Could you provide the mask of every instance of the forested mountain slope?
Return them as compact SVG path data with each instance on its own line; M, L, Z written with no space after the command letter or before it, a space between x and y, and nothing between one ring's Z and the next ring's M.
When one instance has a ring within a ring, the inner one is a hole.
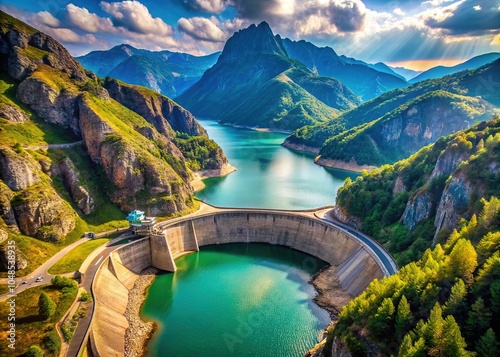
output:
M336 79L318 76L301 63L288 57L280 38L274 36L268 24L264 22L257 26L253 25L234 34L226 43L223 51L216 64L206 72L200 80L176 99L181 104L198 116L216 119L222 123L250 127L256 127L290 131L303 126L326 121L336 116L339 112L356 107L361 101L352 91Z

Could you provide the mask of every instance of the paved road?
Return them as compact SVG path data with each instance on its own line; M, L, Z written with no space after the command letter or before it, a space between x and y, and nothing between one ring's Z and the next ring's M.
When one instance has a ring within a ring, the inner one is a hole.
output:
M15 278L16 283L15 294L17 294L27 289L50 283L51 279L54 275L48 273L48 270L59 260L70 251L74 248L85 242L91 240L88 238L82 238L65 247L40 266L27 276ZM119 232L123 232L129 229L128 227L96 234L94 238L101 238ZM2 301L13 296L8 293L0 295L0 301ZM5 285L8 283L8 278L0 278L0 284ZM70 276L74 276L72 272L67 274L59 274L57 275ZM42 277L42 282L36 282L37 277Z
M71 341L66 356L78 356L78 353L82 344L86 340L87 332L89 329L94 308L94 302L90 304L87 304L86 315L83 319L80 319ZM91 291L92 284L94 277L100 266L112 251L120 247L120 245L114 245L106 247L91 261L86 270L81 283L80 286L84 288L87 292Z
M37 150L58 149L62 149L74 147L83 144L82 140L79 141L70 143L56 144L52 144L33 146L23 145L24 148L33 150Z
M394 260L390 254L370 237L358 231L347 225L340 222L333 217L328 212L322 219L327 222L331 224L339 227L345 230L359 239L371 249L378 257L382 262L385 267L391 276L398 271L397 265Z
M36 286L43 285L49 283L53 275L47 273L48 269L53 265L66 254L74 248L79 245L89 240L88 238L82 238L67 246L61 250L27 276L21 277L15 279L16 283L15 293L17 294L25 290ZM11 294L4 294L0 296L0 301L7 299ZM7 284L8 278L0 278L0 284ZM37 282L35 281L37 277L42 277L42 282ZM74 275L71 272L70 275Z

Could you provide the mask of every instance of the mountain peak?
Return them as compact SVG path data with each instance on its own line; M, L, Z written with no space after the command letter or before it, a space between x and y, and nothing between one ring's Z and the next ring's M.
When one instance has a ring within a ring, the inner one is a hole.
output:
M261 54L275 54L285 56L287 56L287 52L284 48L280 37L275 37L268 23L264 21L257 25L253 24L247 28L237 31L226 43L222 53L218 61L231 61L244 58L252 57Z

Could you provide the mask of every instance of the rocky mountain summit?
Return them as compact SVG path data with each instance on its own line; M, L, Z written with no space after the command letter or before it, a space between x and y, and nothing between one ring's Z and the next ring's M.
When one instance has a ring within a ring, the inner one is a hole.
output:
M0 229L4 232L29 236L49 242L60 242L87 218L95 220L104 208L110 205L109 200L125 211L137 208L146 210L149 215L168 215L191 209L193 205L193 189L190 182L194 176L193 170L204 170L206 157L195 156L181 145L186 139L207 147L206 153L211 159L209 169L221 169L229 163L219 146L209 139L205 131L190 113L171 100L149 89L125 84L116 80L103 80L83 68L57 41L2 12L0 16L0 54L1 60L0 95L0 188L2 192Z
M290 131L302 126L326 121L337 116L339 112L353 108L361 103L361 99L337 79L321 76L309 69L302 63L288 56L280 36L275 36L267 23L263 22L258 25L252 25L235 33L226 43L217 63L203 74L201 79L175 100L197 115L217 119L222 123L247 127L268 128L276 130Z

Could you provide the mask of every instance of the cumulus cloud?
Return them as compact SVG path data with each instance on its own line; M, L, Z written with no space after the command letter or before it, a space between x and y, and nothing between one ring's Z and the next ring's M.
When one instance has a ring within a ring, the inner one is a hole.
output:
M34 21L41 24L54 28L60 27L61 24L59 20L47 11L43 11L36 13L34 16Z
M257 20L265 19L269 20L273 18L291 15L297 15L296 8L296 0L233 0L232 4L238 12L239 17L248 19Z
M332 24L341 32L354 32L363 29L366 13L366 7L360 0L334 0L331 1L328 9Z
M195 10L214 14L218 14L225 10L228 4L228 0L188 0L183 3L189 8Z
M85 31L93 33L98 32L108 32L112 31L113 25L112 21L108 18L103 18L98 16L97 14L91 13L85 8L79 7L71 3L66 6L66 21L71 25L73 25Z
M220 22L214 17L211 17L210 19L202 17L194 17L190 19L184 18L179 19L177 23L179 30L184 33L195 39L211 42L223 42L226 40L226 36L219 26L220 26Z
M103 1L100 4L102 10L109 14L111 17L114 25L125 28L130 31L145 34L154 34L162 36L168 36L173 34L173 30L171 26L167 24L159 17L153 18L146 6L137 1L126 1L110 3Z
M480 6L477 5L477 1L471 0L464 0L446 7L438 8L425 19L425 24L431 28L440 29L451 35L477 35L500 32L500 5L498 0L482 0Z

